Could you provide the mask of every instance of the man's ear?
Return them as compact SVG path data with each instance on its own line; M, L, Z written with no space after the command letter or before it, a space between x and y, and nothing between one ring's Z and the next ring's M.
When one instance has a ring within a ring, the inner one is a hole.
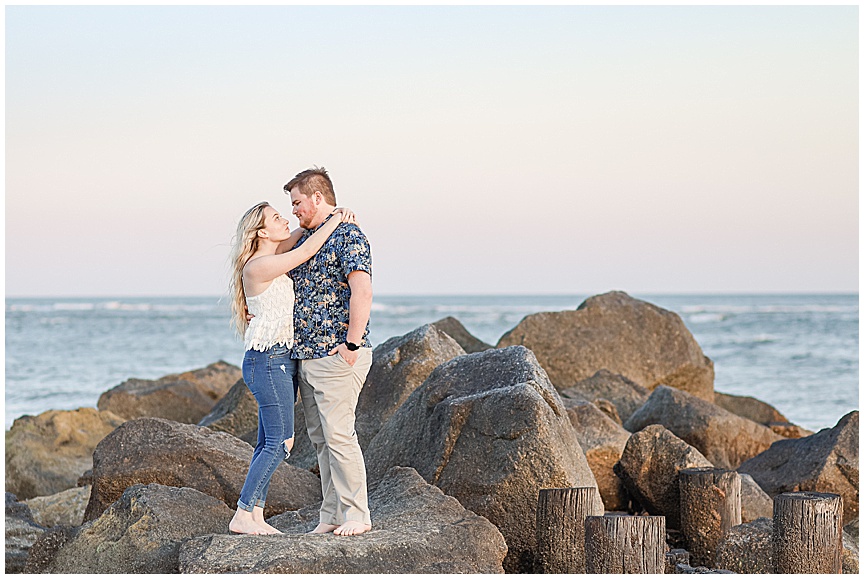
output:
M313 194L313 201L317 207L319 205L323 199L323 195L320 191L316 190Z

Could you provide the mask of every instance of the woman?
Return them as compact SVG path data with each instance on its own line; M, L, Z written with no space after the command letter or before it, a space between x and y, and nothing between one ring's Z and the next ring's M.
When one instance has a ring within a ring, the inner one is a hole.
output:
M312 257L342 222L355 222L353 213L341 208L298 248L287 251L295 245L304 231L299 228L291 234L287 220L265 201L249 209L240 220L232 251L232 276L230 286L232 297L232 317L238 332L244 335L245 354L242 367L243 378L258 403L258 440L234 516L229 525L229 531L236 534L280 534L279 530L264 522L263 510L270 480L279 463L287 459L293 445L295 386L295 361L289 356L293 340L293 317L294 295L292 279L285 274ZM255 317L247 323L246 308Z

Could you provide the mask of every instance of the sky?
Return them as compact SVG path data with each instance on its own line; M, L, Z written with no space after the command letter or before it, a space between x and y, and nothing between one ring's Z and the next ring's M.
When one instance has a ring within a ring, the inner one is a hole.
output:
M5 7L6 105L5 289L8 297L220 295L226 290L230 241L242 212L263 199L287 215L291 204L281 187L296 173L314 165L328 169L340 204L354 210L372 246L375 294L589 294L615 289L637 293L858 292L858 6L616 6L421 6L335 7L9 6Z

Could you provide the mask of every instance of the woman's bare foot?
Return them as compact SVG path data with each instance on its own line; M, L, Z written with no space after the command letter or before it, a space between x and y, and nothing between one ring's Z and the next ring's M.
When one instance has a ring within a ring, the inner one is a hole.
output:
M252 513L238 508L235 514L229 524L229 531L236 534L247 534L256 535L267 534L266 529L258 524L253 518Z
M336 535L344 536L355 535L359 535L371 530L371 526L358 521L352 521L348 520L332 532Z
M336 525L327 524L323 523L319 523L314 530L307 534L324 534L332 532L339 527Z
M267 532L262 534L283 534L281 531L270 525L264 520L263 509L262 507L257 507L257 506L253 508L252 517L254 522L260 526Z

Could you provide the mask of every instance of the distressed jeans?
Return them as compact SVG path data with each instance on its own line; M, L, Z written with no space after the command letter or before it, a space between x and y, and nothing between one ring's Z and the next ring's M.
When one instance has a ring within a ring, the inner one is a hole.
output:
M258 440L238 502L238 507L251 512L255 506L264 507L270 481L277 467L287 456L283 441L294 437L294 406L297 386L295 376L296 361L290 359L290 347L277 345L262 352L247 349L242 366L242 374L244 381L258 403Z

